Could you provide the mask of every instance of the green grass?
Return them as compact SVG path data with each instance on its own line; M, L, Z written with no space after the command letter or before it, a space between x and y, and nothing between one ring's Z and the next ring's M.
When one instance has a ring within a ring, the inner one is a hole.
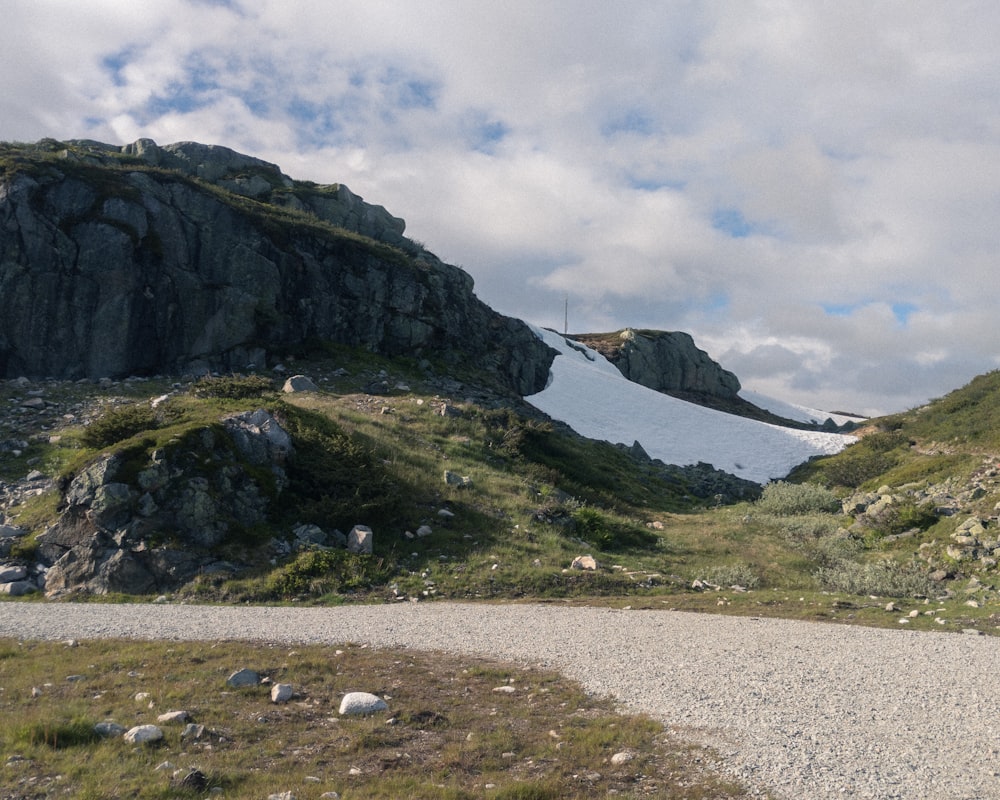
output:
M216 787L226 796L261 797L288 791L305 800L336 790L342 798L577 798L741 798L749 795L714 769L712 752L684 744L649 717L620 714L608 701L586 695L579 685L552 672L472 658L352 646L296 647L219 642L141 643L129 641L82 641L77 644L0 640L0 708L4 717L0 740L5 762L0 770L0 795L6 797L195 798ZM113 720L124 727L156 723L165 733L162 742L141 746L95 735L94 724ZM236 690L226 687L226 676L246 666L273 681L291 684L296 695L285 705L272 704L267 685ZM390 711L370 718L341 718L337 710L343 693L360 690L386 697ZM157 716L170 710L185 710L204 731L184 739L184 724L158 723ZM203 775L202 790L184 789L179 782L194 769ZM635 757L621 766L611 765L610 756L628 750ZM493 691L501 685L514 685L513 695Z

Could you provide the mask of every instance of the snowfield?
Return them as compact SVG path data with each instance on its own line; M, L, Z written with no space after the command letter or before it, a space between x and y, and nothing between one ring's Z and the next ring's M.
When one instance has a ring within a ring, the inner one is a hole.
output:
M524 400L585 437L631 446L636 440L652 458L680 466L704 462L737 476L761 484L783 478L796 466L814 456L835 454L856 439L850 435L790 429L740 417L682 401L627 380L616 367L597 352L551 331L532 326L536 335L559 352L552 365L546 389Z

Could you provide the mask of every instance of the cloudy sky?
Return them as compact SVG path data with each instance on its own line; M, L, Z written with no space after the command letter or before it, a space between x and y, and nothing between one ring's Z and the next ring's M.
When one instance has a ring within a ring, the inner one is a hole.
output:
M272 161L294 178L342 184L407 220L407 234L475 277L477 294L499 311L561 331L568 300L570 331L612 331L628 326L687 331L748 388L815 407L872 414L914 407L1000 365L1000 312L995 265L1000 246L1000 3L980 2L753 0L420 0L2 0L0 140L91 138L122 145L144 136L163 144L187 140L221 144Z

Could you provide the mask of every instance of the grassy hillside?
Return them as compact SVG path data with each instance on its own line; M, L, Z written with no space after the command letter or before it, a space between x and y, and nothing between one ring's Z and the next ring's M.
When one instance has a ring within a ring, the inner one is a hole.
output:
M786 483L771 484L760 499L722 506L698 476L634 460L624 449L574 436L525 409L510 408L472 385L433 377L412 362L382 360L365 353L339 350L334 357L297 362L294 369L319 381L319 393L281 394L278 382L260 378L219 379L175 388L152 381L125 382L103 389L77 384L44 384L38 389L58 414L51 427L25 414L8 421L29 444L19 455L0 447L0 478L14 485L31 468L64 481L104 451L146 452L180 440L234 411L266 407L286 426L296 443L287 486L272 503L267 530L235 531L218 553L246 565L238 572L205 574L175 593L177 597L221 602L420 602L438 598L604 602L943 629L995 628L995 565L989 548L999 488L982 469L997 439L995 373L921 410L875 421L863 440L840 455L806 464ZM276 558L266 548L270 539L290 539L293 528L304 523L345 530L362 523L376 531L372 557L308 546ZM40 533L59 513L57 488L7 508L7 520ZM971 554L949 557L958 526L975 514L985 525ZM973 484L955 514L938 513L933 492L948 490L960 497ZM866 513L842 513L841 502L859 490L871 490ZM27 393L9 381L0 400L12 409ZM596 558L597 570L572 569L572 561L583 554ZM132 422L102 443L99 432L124 420ZM151 415L147 399L163 393L172 395ZM12 554L31 559L30 536ZM469 479L465 487L446 483L445 472ZM889 500L873 512L883 483ZM379 382L380 395L362 391Z

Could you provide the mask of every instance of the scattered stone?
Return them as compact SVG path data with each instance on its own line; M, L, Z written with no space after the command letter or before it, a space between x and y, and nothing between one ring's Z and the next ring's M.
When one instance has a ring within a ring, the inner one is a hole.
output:
M610 760L613 765L619 766L632 761L635 757L634 753L627 751L623 751L614 754Z
M516 688L510 684L496 687L492 690L495 693L512 694L516 692Z
M38 587L32 580L22 580L10 582L0 583L0 594L15 596L22 596L39 591Z
M127 732L125 727L112 721L104 721L95 724L94 731L100 736L104 738L116 738L122 736Z
M323 545L327 544L328 538L327 534L318 526L313 524L300 525L293 529L293 533L299 543L304 544L314 544Z
M208 778L200 770L192 769L176 782L176 786L183 789L193 790L199 792L204 791L208 785Z
M279 704L288 702L293 697L293 687L289 684L279 683L272 686L271 695L270 693L272 703Z
M310 392L315 392L319 390L314 382L308 377L301 375L296 375L288 378L284 383L283 388L283 392L287 393Z
M261 681L261 677L258 672L245 668L232 673L229 677L226 682L229 687L236 688L259 685Z
M371 554L373 551L373 532L370 527L362 525L355 525L348 535L347 542L347 548L349 552L361 554Z
M421 525L416 532L416 537L423 538L432 534L433 532L432 528L427 525Z
M122 737L129 743L137 744L152 743L163 739L163 732L159 727L149 724L132 727Z
M571 564L571 569L578 570L593 571L597 570L598 566L597 561L590 555L582 555L575 558L574 559Z
M181 741L191 739L197 740L202 738L205 732L205 725L193 723L188 723L183 730L181 734Z
M177 723L185 723L190 721L190 716L188 712L184 710L174 710L158 715L157 722L166 724Z
M340 715L368 715L387 710L388 706L384 700L376 695L365 692L352 692L345 695L342 699L339 709Z
M448 470L444 470L444 480L447 485L459 488L470 488L474 484L470 476L462 476Z

